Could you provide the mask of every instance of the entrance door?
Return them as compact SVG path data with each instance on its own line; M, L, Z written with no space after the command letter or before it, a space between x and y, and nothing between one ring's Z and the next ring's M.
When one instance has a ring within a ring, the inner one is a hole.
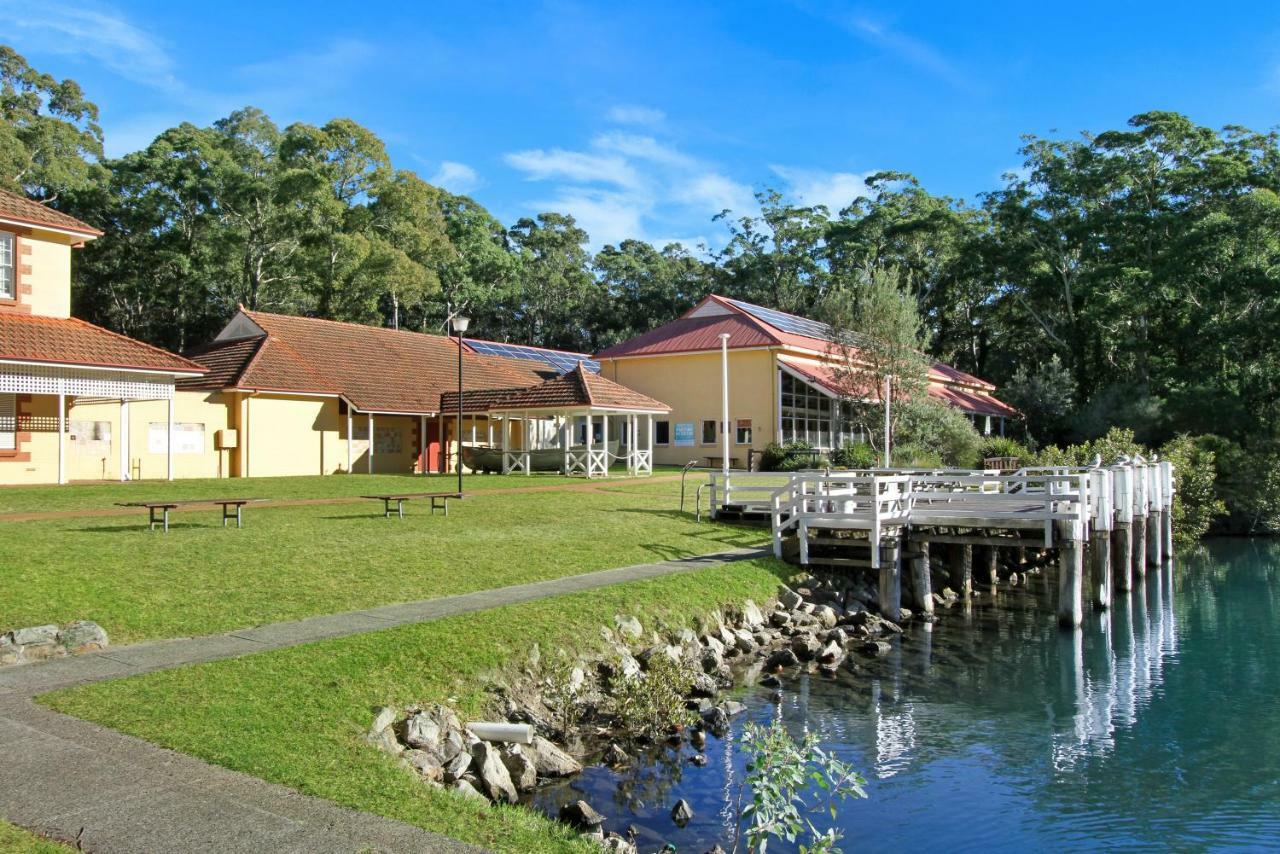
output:
M441 445L438 419L429 419L427 423L425 450L425 463L426 471L433 473L438 473L442 471L440 463L441 457Z

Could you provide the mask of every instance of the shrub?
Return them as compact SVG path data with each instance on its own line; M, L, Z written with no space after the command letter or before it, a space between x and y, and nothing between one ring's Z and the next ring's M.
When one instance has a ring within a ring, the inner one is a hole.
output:
M1033 456L1029 449L1021 443L1011 438L993 436L984 438L979 448L980 461L992 458L1017 458L1022 465L1028 465Z
M649 661L647 671L636 676L617 679L611 685L613 711L621 727L634 734L656 737L672 726L682 727L694 723L697 715L686 707L685 699L691 691L697 671L688 661L675 662L664 653L655 653Z
M963 468L972 468L977 465L982 438L967 417L958 410L932 399L921 398L899 404L895 443L901 447L914 446L939 459L941 465Z
M1175 541L1182 546L1190 545L1202 537L1209 529L1214 519L1226 513L1226 504L1219 498L1215 485L1216 476L1215 453L1192 437L1184 435L1175 438L1161 447L1159 452L1161 459L1171 462L1174 468L1175 499L1172 510ZM1272 512L1280 511L1280 475L1272 474Z
M767 445L761 455L759 469L763 471L773 471L784 472L826 466L829 462L819 454L815 460L812 444L804 441L795 441L782 444L774 443Z
M945 467L942 457L934 451L917 444L908 443L898 445L893 448L891 455L894 466L898 468L921 469L937 469Z
M864 442L850 442L833 452L831 456L831 464L836 467L850 469L869 469L877 467L880 460L875 450L868 444Z

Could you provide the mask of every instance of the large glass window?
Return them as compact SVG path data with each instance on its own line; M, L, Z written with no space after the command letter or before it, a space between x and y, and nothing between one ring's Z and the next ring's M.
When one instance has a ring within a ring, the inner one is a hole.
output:
M12 233L0 232L0 299L7 299L11 300L16 298L16 266L15 237Z
M833 399L783 371L781 381L781 424L783 441L805 441L817 448L830 449L833 442Z
M670 423L664 420L654 421L655 432L654 445L666 445L670 444Z
M717 443L717 422L714 420L702 420L702 444L707 445L713 445Z

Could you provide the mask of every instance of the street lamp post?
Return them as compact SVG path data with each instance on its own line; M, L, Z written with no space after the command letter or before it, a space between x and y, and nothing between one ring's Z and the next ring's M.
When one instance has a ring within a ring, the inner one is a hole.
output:
M456 434L455 439L457 443L456 471L457 475L457 492L461 494L463 487L463 467L461 450L463 411L463 336L469 325L469 318L462 315L455 315L452 319L452 328L457 337L458 355L458 384L457 388L458 396L456 422Z

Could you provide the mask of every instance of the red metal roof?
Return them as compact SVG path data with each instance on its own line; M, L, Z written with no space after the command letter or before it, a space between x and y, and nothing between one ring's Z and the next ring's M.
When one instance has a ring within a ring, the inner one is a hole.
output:
M964 411L975 414L1018 417L1017 410L987 393L946 385L932 380L928 385L928 394L932 397ZM848 394L848 381L842 382L837 370L833 366L815 365L779 355L779 361L801 375L811 383L837 396ZM879 399L878 389L867 396Z
M90 238L100 236L104 233L75 218L15 193L0 190L0 219L39 227L43 226L73 232Z
M784 342L750 317L740 314L703 317L683 317L597 353L596 359L720 350L719 334L730 334L729 349L776 346Z
M200 374L205 372L205 367L187 359L75 318L57 318L34 315L0 313L0 360L7 360L76 366L102 367L154 371L175 374Z

